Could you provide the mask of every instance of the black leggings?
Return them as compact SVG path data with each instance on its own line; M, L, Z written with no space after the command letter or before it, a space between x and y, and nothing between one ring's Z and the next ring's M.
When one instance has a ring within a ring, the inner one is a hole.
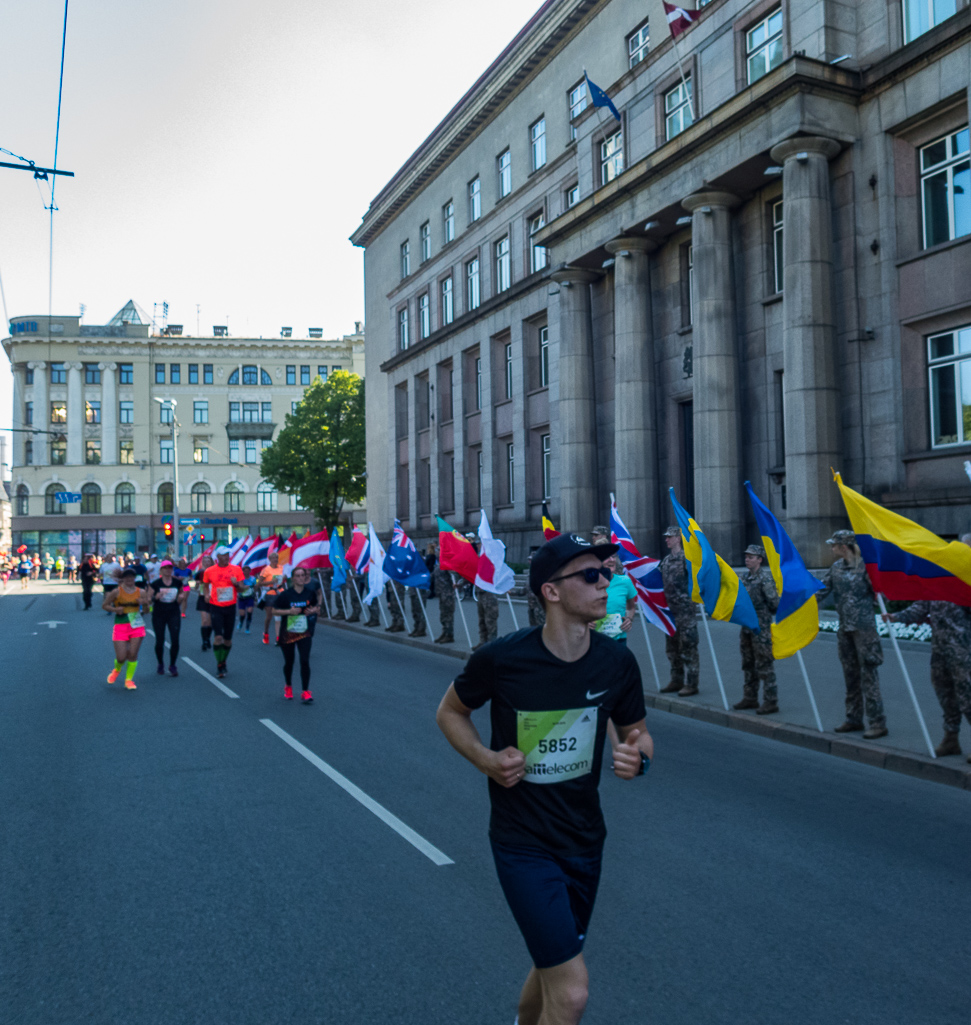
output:
M293 642L281 644L284 661L284 674L286 685L291 684L295 656L299 651L300 661L300 672L303 691L309 689L310 673L310 665L309 658L313 637L307 636Z
M156 636L155 643L155 653L159 664L164 664L165 660L164 644L165 640L165 630L168 626L171 646L170 650L169 665L175 665L179 652L179 641L181 626L181 611L176 604L176 614L166 613L159 614L158 610L153 610L152 619L152 625Z

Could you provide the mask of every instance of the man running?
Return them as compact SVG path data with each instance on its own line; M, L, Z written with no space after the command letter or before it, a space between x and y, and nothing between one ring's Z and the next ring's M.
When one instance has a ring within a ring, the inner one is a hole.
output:
M611 543L594 546L576 534L563 534L542 545L530 564L530 587L545 606L546 626L518 631L490 643L473 653L440 704L436 720L451 745L488 777L491 806L490 837L499 881L534 962L519 998L518 1025L577 1025L587 1002L588 978L582 952L599 880L605 830L598 790L608 717L616 722L621 742L613 755L615 776L627 780L643 773L653 754L653 742L647 730L640 672L632 652L588 627L604 616L611 573L602 563L619 549ZM485 747L471 719L471 712L491 700L492 743Z
M181 619L188 601L188 593L183 589L179 580L174 574L174 567L171 561L165 560L159 566L159 577L152 581L146 592L153 597L152 613L152 625L155 636L155 651L158 663L157 670L158 675L164 675L165 671L164 647L166 629L170 636L169 674L174 677L178 676L177 661L180 644Z
M262 644L270 644L269 629L271 620L274 616L274 605L276 597L282 592L284 579L282 570L278 565L280 555L276 552L272 552L268 557L268 565L261 569L258 580L261 593L259 607L265 610L264 630L262 640ZM279 620L277 626L277 640L279 637Z
M231 647L237 609L237 592L241 588L244 577L243 570L237 565L230 565L230 549L224 545L216 549L217 564L206 569L203 575L213 632L213 649L217 664L217 678L226 677L226 665Z

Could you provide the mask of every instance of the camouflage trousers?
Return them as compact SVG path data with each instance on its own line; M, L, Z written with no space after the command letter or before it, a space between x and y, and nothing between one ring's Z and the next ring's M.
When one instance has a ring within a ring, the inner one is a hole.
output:
M545 626L546 618L545 611L540 600L531 590L527 590L527 608L529 625L534 627L537 626L541 627Z
M962 713L971 723L971 660L965 651L955 651L953 647L940 645L934 646L933 641L930 662L931 682L943 712L944 731L956 733L960 730Z
M676 631L674 635L666 637L666 654L670 664L671 676L671 683L676 683L694 688L698 688L700 672L697 622L692 612L691 616L675 617Z
M777 687L770 629L764 628L759 634L743 627L740 632L740 648L744 685L743 693L746 698L758 700L760 680L763 688L763 701L777 703Z
M837 634L839 658L843 668L846 690L845 704L847 721L856 724L863 724L864 711L871 727L883 727L887 723L879 686L878 667L882 662L882 652L879 639L875 632L853 631L846 632L839 630Z
M440 585L436 590L439 606L439 612L443 638L454 639L454 622L456 607L456 599L454 590L451 585L447 586Z
M381 621L381 617L379 605L379 599L375 598L367 607L368 617L367 622L370 624L379 625Z
M496 639L498 632L498 615L499 609L498 596L489 592L478 590L477 594L478 606L478 621L480 644Z
M427 624L422 602L422 598L419 594L418 588L411 587L410 590L410 603L412 618L414 622L413 632L418 636L426 635L427 630Z
M349 605L351 612L349 619L350 622L356 622L360 620L362 611L361 604L357 591L355 589L355 582L349 576L344 588L344 593Z
M406 590L402 584L388 580L385 587L385 596L391 619L391 628L404 629L403 604Z

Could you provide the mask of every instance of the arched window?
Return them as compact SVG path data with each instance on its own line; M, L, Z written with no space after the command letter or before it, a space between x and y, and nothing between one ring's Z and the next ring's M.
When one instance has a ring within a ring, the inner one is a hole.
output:
M231 512L239 512L243 511L243 488L239 483L230 481L226 486L224 490L224 511L228 513Z
M239 370L238 368L229 375L228 381L228 385L239 385Z
M191 511L194 513L202 513L210 511L210 488L208 484L202 482L198 482L192 485L190 498L191 500Z
M134 513L134 502L135 488L133 484L127 482L123 482L116 487L115 494L115 514L130 514Z
M243 365L241 369L242 371L242 384L245 386L256 386L258 378L261 386L268 386L272 385L272 377L265 369L256 367L258 365ZM240 368L236 368L230 375L228 379L228 385L235 386L240 385Z
M257 489L257 511L264 512L277 511L278 505L278 493L272 484L264 481L260 483Z
M45 515L64 515L66 511L65 505L57 501L55 497L56 494L65 490L64 485L56 483L47 486L45 493Z
M102 495L101 488L96 484L90 482L83 485L81 489L82 498L80 510L81 514L101 514L101 499Z
M272 379L270 374L265 370L261 368L260 373L260 381L261 385L272 385Z
M29 490L26 485L22 484L17 486L16 497L16 511L15 515L22 516L28 515L29 505Z
M242 370L242 378L244 386L256 386L258 377L256 365L243 365Z
M157 492L157 512L161 514L173 512L174 506L174 488L172 482L167 482L160 485Z

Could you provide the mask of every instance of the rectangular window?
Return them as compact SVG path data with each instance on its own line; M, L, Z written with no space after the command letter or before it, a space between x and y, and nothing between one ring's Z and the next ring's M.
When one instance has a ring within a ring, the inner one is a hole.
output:
M291 386L296 385L296 365L286 365L286 385Z
M692 102L692 79L690 75L664 95L665 115L665 129L666 139L671 140L682 132L693 123Z
M33 465L33 439L26 439L24 442L24 465ZM27 515L27 510L24 508L16 514L19 515Z
M903 0L904 42L909 43L956 13L956 0Z
M261 402L261 421L264 423L272 423L272 402Z
M409 323L408 308L404 307L398 311L398 346L400 352L408 349L410 345Z
M295 414L301 402L295 400L291 400L291 415Z
M203 383L209 385L213 384L213 364L203 364Z
M649 23L646 19L634 32L629 35L627 41L628 45L629 67L633 68L644 60L648 54L649 40Z
M543 499L548 500L551 496L551 455L550 434L547 433L540 436L541 450L541 466Z
M208 445L204 442L198 442L194 444L193 453L193 462L200 464L208 464L209 460L209 452Z
M498 195L500 199L510 194L512 190L511 169L511 155L509 150L507 149L497 157Z
M159 456L160 463L165 464L170 464L174 462L174 446L172 438L161 438L159 442L160 447Z
M606 184L622 173L624 165L623 160L623 132L619 130L602 141L600 147L601 185Z
M101 371L97 364L91 363L85 363L84 367L85 383L94 385L101 383Z
M540 232L545 225L545 219L543 213L539 212L529 219L530 254L530 270L532 274L545 269L547 263L547 252L546 247L534 241L534 237Z
M29 426L33 424L33 402L28 400L25 404L25 426Z
M507 400L513 398L513 348L511 343L505 343L503 353L504 361L504 396Z
M514 443L506 443L506 481L507 500L510 505L515 501L515 470L514 447Z
M310 367L309 365L300 365L300 382L301 386L309 386L311 382Z
M746 38L747 82L751 84L763 77L783 61L783 42L782 38L783 18L781 7L747 30Z
M930 378L932 445L935 448L971 442L971 325L927 338L929 372Z
M134 513L134 491L132 486L128 485L125 489L119 487L115 492L115 514L130 514Z
M531 170L536 171L547 163L546 148L546 127L545 118L541 118L530 127L531 159Z
M175 384L181 384L181 369L180 364L170 364L170 383Z
M257 443L256 439L245 439L245 462L248 464L255 464L257 461Z
M134 460L133 441L129 439L119 441L119 463L123 465L134 465Z
M495 245L495 292L499 293L509 289L511 282L510 251L510 244L508 235L500 239Z
M160 416L160 424L171 424L173 421L173 411L171 406L167 404L160 404L159 408Z
M773 252L774 292L780 294L783 290L784 271L783 252L783 201L780 200L772 205L773 239Z
M258 377L256 365L244 365L242 368L242 384L245 386L256 386Z
M231 423L241 422L240 402L229 402L229 418Z
M89 465L97 465L101 463L101 444L100 440L88 439L85 442L85 463Z
M342 370L342 367L338 365L332 365L331 368L332 373L335 373Z
M400 275L403 280L410 275L410 244L407 240L400 245Z
M477 221L481 216L481 182L478 176L468 183L469 215L469 223Z
M121 400L119 403L119 424L133 424L134 420L134 403L130 400Z
M474 364L474 385L475 407L477 411L482 409L482 362L481 357L476 357Z
M246 423L254 423L260 421L260 402L242 402L242 420Z
M199 365L191 363L188 366L188 382L191 384L199 384Z
M693 322L692 305L694 288L693 271L693 245L689 243L686 250L687 278L687 317L685 326L690 326Z
M119 363L119 384L133 384L133 363Z
M539 357L540 379L540 387L548 387L550 376L548 326L545 325L539 328Z
M67 407L65 402L61 401L56 401L51 403L50 423L55 424L66 424L67 418Z
M920 161L923 219L924 248L971 234L971 162L969 156L969 128L966 126L920 149Z
M418 298L419 328L419 339L426 339L430 334L430 305L429 296L426 291Z
M34 382L34 370L28 367L25 372L25 385L32 385Z
M66 462L66 441L55 440L51 444L51 465L64 465Z
M443 244L447 244L455 238L455 229L454 202L450 199L443 207L442 211L443 221Z
M466 264L466 306L467 310L475 310L480 304L479 263L479 259L475 258Z
M431 255L431 248L430 225L427 221L421 225L419 230L420 234L420 248L421 262L423 263L430 259Z
M52 362L50 365L50 384L65 384L67 381L67 372L65 362Z
M578 203L580 195L579 188L579 184L576 184L565 191L565 203L566 209L570 208Z
M85 402L85 423L90 424L101 424L101 400L89 400Z
M261 485L257 490L257 511L262 512L266 512L277 511L278 505L278 492Z
M575 119L586 109L589 103L589 96L585 79L583 79L568 92L569 117L571 122L570 129L570 137L571 141L576 139L576 127L574 123Z
M322 381L327 381L328 373L326 365L318 365L317 375L320 377Z
M193 402L193 422L196 424L208 424L209 420L208 400L197 400Z
M166 380L165 373L165 364L156 364L154 369L155 371L154 378L156 384L164 384Z
M239 463L239 439L230 439L229 444L229 461L232 463Z
M453 291L453 280L450 275L441 282L441 320L443 325L451 324L454 318Z

